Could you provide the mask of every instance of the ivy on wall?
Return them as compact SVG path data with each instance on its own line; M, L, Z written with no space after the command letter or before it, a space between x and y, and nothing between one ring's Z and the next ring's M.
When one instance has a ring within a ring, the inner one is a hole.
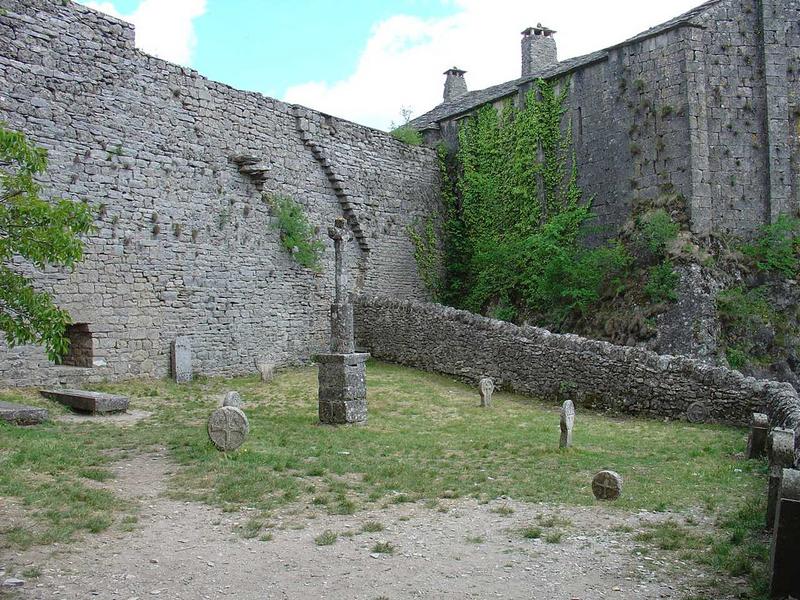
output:
M581 243L587 224L593 217L590 202L583 200L571 145L571 129L563 125L568 84L559 89L541 79L528 95L524 107L518 109L509 102L500 110L489 104L461 124L458 151L454 157L441 152L444 185L443 196L447 215L444 229L446 265L442 296L445 303L509 320L532 314L542 323L556 326L571 314L586 312L606 288L617 283L632 260L622 245L614 242L591 250Z

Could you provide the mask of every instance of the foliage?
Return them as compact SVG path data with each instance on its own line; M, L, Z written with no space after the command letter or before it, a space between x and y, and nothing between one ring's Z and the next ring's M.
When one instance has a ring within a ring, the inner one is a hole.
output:
M520 309L538 314L552 324L560 322L569 314L584 314L605 290L614 287L631 261L625 249L618 243L591 249L581 244L585 227L593 217L589 204L582 201L571 146L571 132L562 127L568 85L558 92L551 84L540 80L528 96L524 107L518 110L509 102L499 111L489 104L463 123L459 131L459 150L454 158L440 151L444 185L443 198L447 213L445 228L446 280L443 295L446 302L476 312L490 312L499 318L515 319Z
M69 342L65 335L66 327L71 321L67 312L57 307L48 293L36 289L26 275L31 267L42 269L49 265L72 267L83 257L83 243L80 236L91 230L93 217L91 209L84 203L63 199L45 199L40 196L42 190L35 177L44 173L47 167L47 155L45 150L34 145L20 132L9 130L0 121L0 328L9 346L30 343L42 345L51 360L58 361L67 353Z
M754 260L759 271L775 272L790 278L797 276L800 263L800 219L786 215L780 215L775 222L762 227L759 236L750 244L743 245L743 252Z
M643 249L657 256L663 256L668 244L677 237L679 229L678 224L674 222L670 216L662 207L656 210L648 213L638 220L638 234L636 242Z
M677 295L675 290L679 279L679 275L674 269L672 264L669 260L666 260L654 266L649 267L647 283L645 285L644 292L651 302L657 303L677 300Z
M417 146L421 145L423 141L421 133L412 127L407 125L405 125L395 128L390 131L390 135L398 140L408 144Z
M414 257L420 277L425 287L430 293L434 301L438 301L441 293L442 279L442 258L435 226L433 218L429 217L421 229L418 220L407 227L407 232L414 247Z
M298 264L314 271L320 271L320 259L324 249L324 244L319 240L315 238L315 231L308 221L300 204L288 197L278 196L268 199L276 219L274 227L280 231L281 242L284 247Z
M718 293L717 308L723 328L722 340L725 347L726 356L732 368L739 369L753 363L763 362L765 348L761 347L756 340L759 331L765 328L785 328L784 318L773 308L767 297L767 289L763 286L747 289L743 286L737 286Z

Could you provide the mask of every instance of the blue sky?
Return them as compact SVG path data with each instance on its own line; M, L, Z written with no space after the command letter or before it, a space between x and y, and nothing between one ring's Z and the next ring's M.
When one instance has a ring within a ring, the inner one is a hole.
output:
M401 121L404 110L417 116L441 102L443 71L454 65L466 70L469 89L479 89L520 76L520 31L539 22L555 30L560 60L610 46L696 6L703 0L606 0L561 0L557 3L526 0L78 0L87 5L131 22L136 26L137 44L143 51L198 70L202 75L238 88L255 91L385 130Z

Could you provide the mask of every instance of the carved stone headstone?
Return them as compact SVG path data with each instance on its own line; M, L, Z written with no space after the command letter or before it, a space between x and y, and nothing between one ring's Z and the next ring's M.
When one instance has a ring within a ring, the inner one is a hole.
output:
M222 406L230 406L238 408L242 408L243 404L241 397L239 393L235 391L228 391L223 401Z
M249 431L249 423L247 418L243 411L238 408L231 406L226 406L213 411L209 417L207 428L209 437L213 444L221 451L231 451L240 447L244 442Z
M574 426L575 414L575 410L573 402L570 400L566 400L562 405L560 417L560 426L561 434L559 446L561 448L567 448L572 446L572 434Z
M686 415L689 422L694 423L704 423L708 418L708 409L702 402L693 402L687 409Z
M746 454L746 459L752 459L761 457L765 453L767 435L769 430L769 420L767 415L762 413L753 413L747 447Z
M368 353L354 353L353 307L347 292L347 273L344 267L343 249L346 238L346 221L342 218L337 218L333 227L329 228L328 235L334 241L335 259L335 297L330 310L331 328L330 353L314 356L319 368L318 381L318 392L319 402L318 411L320 422L327 424L336 424L359 423L367 420L366 360L370 357Z
M273 363L265 361L256 360L256 366L260 374L261 380L263 382L267 382L271 381L274 375L275 367Z
M620 496L623 484L623 478L616 472L608 470L604 470L597 473L594 477L592 483L592 490L594 495L597 499L608 500L615 500Z
M787 597L800 598L800 570L798 570L798 559L800 555L800 471L793 469L783 469L781 476L781 480L770 554L770 589L772 598L782 598Z
M769 433L767 440L767 448L769 460L768 487L768 499L766 517L766 525L767 529L773 528L780 490L782 471L793 466L795 457L794 450L795 443L793 430L776 428Z
M191 345L190 338L186 336L179 336L172 342L171 357L171 371L173 379L179 383L184 383L192 380L192 368Z
M488 377L484 377L479 380L480 402L480 407L491 407L492 396L495 389L494 381Z

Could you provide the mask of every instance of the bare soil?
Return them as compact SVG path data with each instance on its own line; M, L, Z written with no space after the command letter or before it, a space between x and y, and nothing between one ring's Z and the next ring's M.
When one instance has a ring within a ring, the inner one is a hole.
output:
M695 563L681 561L674 553L637 555L632 537L642 524L669 517L663 513L627 512L601 505L579 508L517 502L501 498L486 504L464 499L441 501L437 509L420 502L400 504L347 516L332 516L311 505L297 505L269 518L271 541L242 538L241 526L257 513L224 513L216 507L174 501L163 496L170 470L174 468L162 454L132 456L114 465L117 477L106 486L139 504L139 520L133 532L123 532L117 527L100 534L87 536L73 544L37 548L0 559L0 565L15 565L3 577L18 576L24 569L39 569L40 576L29 579L12 597L39 599L84 599L93 597L122 600L235 598L240 599L306 599L497 598L591 600L606 598L626 600L684 598L702 591L698 582L707 576ZM558 543L523 538L521 529L536 524L541 515L570 519L571 525L542 527L542 537L556 530L564 534ZM333 545L317 546L313 540L326 529L341 534ZM379 521L386 529L376 533L360 532L366 521ZM390 542L395 548L393 555L372 552L377 542Z

